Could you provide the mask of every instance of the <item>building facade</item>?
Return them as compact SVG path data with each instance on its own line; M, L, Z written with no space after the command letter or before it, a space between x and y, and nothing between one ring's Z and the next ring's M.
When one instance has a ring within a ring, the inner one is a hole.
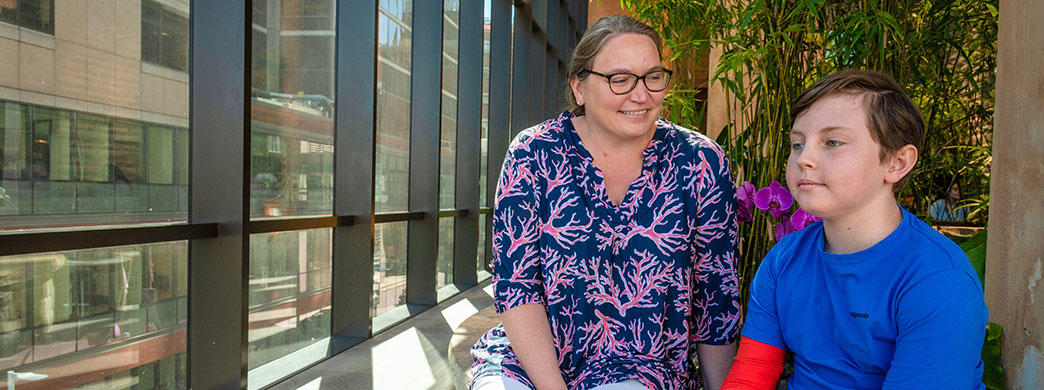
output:
M233 382L249 388L262 388L352 345L490 276L485 271L491 188L512 130L555 113L567 55L586 23L586 2L468 0L421 1L265 0L220 4L182 0L0 0L0 369L45 374L46 378L15 383L21 388L209 388Z

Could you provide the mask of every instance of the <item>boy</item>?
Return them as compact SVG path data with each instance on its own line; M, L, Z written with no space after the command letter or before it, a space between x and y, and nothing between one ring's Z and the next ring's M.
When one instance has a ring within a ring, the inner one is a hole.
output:
M873 71L840 71L821 79L804 92L792 106L791 151L787 167L787 184L802 209L824 220L781 239L766 256L755 276L740 349L723 389L775 389L787 350L794 353L794 373L788 381L788 389L983 389L981 351L987 317L981 284L960 247L896 204L895 198L915 164L924 138L924 125L919 112L892 77Z

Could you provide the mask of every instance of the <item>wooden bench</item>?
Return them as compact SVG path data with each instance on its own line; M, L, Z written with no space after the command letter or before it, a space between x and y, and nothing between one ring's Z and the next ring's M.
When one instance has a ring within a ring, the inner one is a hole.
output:
M482 335L500 324L500 315L496 313L494 307L490 305L471 316L460 324L454 331L448 347L448 364L453 376L453 380L456 390L467 390L471 382L471 368L473 360L470 350Z

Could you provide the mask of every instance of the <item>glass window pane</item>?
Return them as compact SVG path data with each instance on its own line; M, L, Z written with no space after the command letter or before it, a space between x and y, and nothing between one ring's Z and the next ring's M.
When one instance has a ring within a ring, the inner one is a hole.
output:
M116 211L129 212L147 212L148 200L147 185L145 179L145 173L144 154L145 148L143 127L140 122L120 120L115 123L113 131L113 168L116 196Z
M375 212L406 211L408 206L410 111L411 32L409 22L404 19L412 13L411 6L412 2L403 0L381 1L378 18L377 109L376 123L377 129L375 173Z
M4 0L0 2L0 21L2 21L49 34L54 34L54 0Z
M31 35L18 35L23 41L8 45L19 50L0 53L1 58L12 58L21 68L6 71L13 93L5 94L8 100L0 100L0 229L45 228L118 223L155 222L185 220L187 216L188 116L188 14L188 0L142 1L140 7L116 6L103 2L56 2L52 0L0 0L0 13L8 23L55 34L56 46L44 47L37 41L26 41ZM54 15L81 15L85 13L98 18L62 18L56 31ZM83 38L84 31L91 31L91 40ZM97 23L105 26L86 26L82 23Z
M479 207L490 207L486 200L487 194L488 145L489 131L488 127L489 85L490 73L489 69L490 57L490 39L491 35L490 0L485 0L485 12L483 28L483 54L482 77L482 95L481 122L479 186Z
M292 3L283 3L284 7L272 9L265 8L279 3L262 2L257 12L277 17L278 23L268 23L263 38L252 43L253 56L251 107L251 188L250 217L269 217L332 214L333 186L334 58L335 33L333 29L335 12L333 0L309 0ZM263 34L255 27L254 34Z
M379 7L380 12L394 19L399 21L408 26L412 24L412 0L380 0Z
M297 365L301 368L314 361L289 361L282 358L313 343L330 336L330 307L332 248L332 229L315 229L274 233L255 234L250 236L249 325L249 369L254 369L278 360L277 365ZM268 383L251 383L250 388L266 385Z
M140 25L142 39L141 54L142 60L182 72L188 72L188 41L189 35L187 10L188 6L187 1L181 9L174 7L172 3L166 4L151 0L143 0Z
M373 302L375 310L374 315L378 316L396 307L406 304L406 271L407 237L407 222L397 222L393 223L382 223L374 226L374 293Z
M439 219L439 224L438 251L436 267L436 290L455 281L453 279L454 223L454 217L444 217Z
M459 27L458 29L459 9L459 0L444 0L442 74L441 119L440 162L439 209L450 209L455 208L455 160L457 116L457 88Z
M478 245L476 263L476 270L479 271L486 270L488 265L486 261L486 254L485 252L486 246L485 242L486 238L486 225L488 218L488 214L482 214L479 219L478 232Z
M107 372L96 367L136 367L185 352L186 298L183 288L180 292L174 287L186 279L187 241L176 242L0 257L0 344L0 370L29 371L47 374L49 378L33 384L46 388L62 383L102 380ZM161 380L177 380L171 376Z

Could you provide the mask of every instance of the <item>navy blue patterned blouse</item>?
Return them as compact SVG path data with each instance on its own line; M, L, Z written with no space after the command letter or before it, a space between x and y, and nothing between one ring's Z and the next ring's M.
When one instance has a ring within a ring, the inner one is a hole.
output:
M652 389L696 389L698 378L690 359L695 356L695 344L728 344L737 337L739 317L738 283L733 254L737 231L734 189L727 160L721 148L704 136L661 119L657 121L654 138L643 152L643 170L617 207L607 196L601 171L592 165L592 157L575 132L568 112L521 132L511 144L500 177L495 201L493 236L493 277L496 311L501 312L523 304L538 303L546 306L561 371L569 388L582 389L634 379ZM502 325L485 334L472 349L474 379L498 374L532 385L510 347Z

